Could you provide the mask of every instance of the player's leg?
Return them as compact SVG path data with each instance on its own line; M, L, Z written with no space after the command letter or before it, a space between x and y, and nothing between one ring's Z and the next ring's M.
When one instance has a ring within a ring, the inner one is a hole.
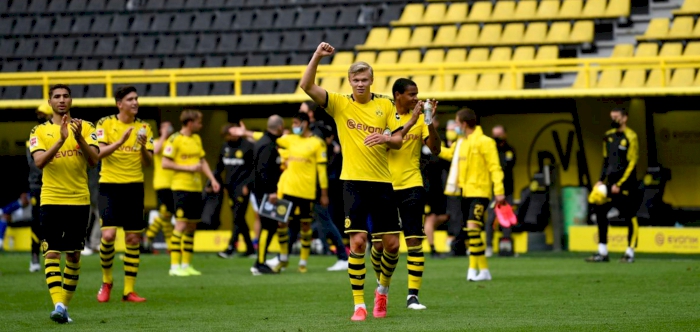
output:
M314 214L320 222L322 227L326 233L326 237L320 237L324 242L326 238L330 238L331 242L336 248L336 255L338 259L335 264L327 269L327 271L346 271L348 264L348 255L340 233L339 231L333 222L328 207L324 207L317 203L314 207Z
M344 228L349 237L350 252L348 262L348 273L353 296L354 308L354 313L351 319L353 321L365 321L367 314L367 310L364 297L364 288L366 272L365 261L365 255L368 237L367 228L367 207L363 204L370 204L370 201L363 201L361 194L366 194L363 190L363 184L355 181L345 181L343 185L343 202L345 215Z
M41 268L40 262L41 250L41 240L42 236L41 232L40 211L40 188L31 190L30 194L32 207L31 236L31 258L29 271L33 273L39 271Z
M252 240L250 233L250 229L247 222L245 217L249 203L249 196L242 196L237 200L236 207L236 211L234 215L235 219L234 225L243 238L244 242L246 245L246 250L245 257L249 257L255 254L255 246Z
M474 230L479 230L476 234L478 239L475 246L470 246L470 257L475 256L477 261L479 273L472 281L486 281L491 280L491 275L488 267L487 258L485 254L486 245L482 239L481 234L484 222L484 216L489 200L488 198L477 198L472 201L473 203L472 209L474 218L467 221L467 229Z
M381 235L383 248L382 253L380 282L375 292L375 298L373 312L374 317L379 318L385 317L387 312L387 307L388 293L392 277L398 262L399 254L399 236L401 228L393 190L391 184L383 183L373 183L371 187L371 195L369 195L373 204L370 208L370 212L372 220L372 231L373 235Z
M237 213L240 208L237 200L235 196L232 192L229 192L228 202L230 203L233 219L233 223L231 232L231 236L227 248L223 251L218 253L217 255L222 258L228 258L232 257L235 253L237 249L238 235L237 217Z
M121 194L115 191L114 184L100 184L99 191L99 198L101 237L99 252L101 262L102 280L102 284L97 294L97 298L98 302L109 302L111 291L113 284L113 263L115 255L115 249L114 245L115 241L117 226L118 226L116 218L118 209L116 195Z
M64 224L61 219L57 219L59 211L54 211L61 208L55 205L45 205L40 207L40 217L43 232L41 242L41 247L44 257L45 278L54 309L51 313L50 318L55 321L61 323L67 322L67 318L64 317L65 307L62 302L63 291L62 289L63 279L61 269L61 249L60 245L62 240L64 229Z
M587 262L609 262L608 250L607 246L608 238L609 221L607 215L610 210L612 206L610 202L598 205L594 205L593 209L596 216L596 220L598 229L598 252L587 258L586 259Z
M408 289L407 304L407 308L417 310L427 309L418 301L418 294L422 284L422 279L425 266L425 258L422 244L425 237L423 226L423 217L425 209L425 192L423 187L415 187L395 192L403 231L407 248Z
M254 212L253 232L254 236L252 240L254 250L258 250L259 241L259 237L262 231L262 224L258 212L257 197L251 192L249 196L249 203ZM269 241L268 244L269 246Z
M261 217L260 220L261 226L261 230L258 236L259 242L257 259L250 271L255 276L265 274L273 274L275 273L271 267L266 264L266 256L271 242L278 227L278 222L269 218Z
M125 244L124 269L125 275L122 301L131 302L146 302L145 298L139 296L135 291L135 285L140 264L140 246L143 232L146 227L146 223L144 220L144 190L143 183L129 185L129 196L125 197L124 218L123 227L125 234Z
M311 225L313 218L311 210L314 203L310 200L299 199L299 203L300 213L299 218L301 247L300 254L300 259L298 271L301 273L307 273L307 262L310 256L313 230L312 231Z
M188 274L183 270L181 265L182 259L182 242L183 234L187 225L187 219L184 218L184 208L185 208L187 192L179 191L172 191L173 199L173 204L175 211L176 221L171 238L169 239L170 243L170 250L171 266L169 271L169 275L174 276L188 276Z
M182 237L181 247L182 253L182 260L181 267L188 275L195 276L201 275L201 273L192 267L192 263L194 243L194 237L197 225L197 224L201 219L202 204L201 193L197 192L187 192L185 196L185 204L183 208L184 217L186 224Z
M63 278L62 301L66 309L66 318L68 322L73 321L69 318L67 310L79 283L80 270L81 266L81 252L84 248L86 235L85 231L89 225L90 219L90 205L84 205L80 206L68 206L62 207L66 211L61 215L68 216L75 220L64 232L64 240L66 257L66 261L63 272Z
M634 249L636 248L638 236L638 221L636 215L639 205L632 195L634 194L628 191L626 196L624 191L617 199L613 204L618 207L621 217L624 219L628 226L628 246L625 252L619 262L626 263L634 263Z
M384 250L382 240L382 236L378 235L372 235L371 238L370 261L374 270L377 284L378 286L380 282L381 270L381 263L383 251ZM370 216L368 219L368 224L372 224Z
M469 266L467 276L467 281L476 281L480 271L482 258L485 260L484 254L485 248L485 244L481 237L481 229L483 226L483 216L488 200L484 204L479 198L462 198L462 212L467 216L463 230L466 234L465 246L467 246L469 254Z
M158 213L151 224L148 227L146 231L146 240L144 243L144 247L147 249L151 249L153 243L156 236L164 227L165 221L170 222L170 218L168 208L164 200L164 196L168 193L172 201L172 193L168 191L162 189L156 191L157 204L158 208ZM167 237L166 240L167 243Z

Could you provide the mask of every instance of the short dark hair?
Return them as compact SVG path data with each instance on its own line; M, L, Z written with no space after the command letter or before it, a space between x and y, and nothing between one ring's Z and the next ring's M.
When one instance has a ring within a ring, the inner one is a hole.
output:
M417 84L413 81L409 79L405 78L398 78L393 85L392 90L392 94L394 97L398 91L399 94L403 94L409 86L413 86L417 87Z
M53 94L54 91L58 89L63 89L67 90L69 95L72 95L71 89L66 85L64 84L59 84L61 83L53 85L49 89L49 98L51 98Z
M465 122L469 128L475 128L477 124L477 116L475 112L471 109L467 108L463 108L457 112L457 116L460 122Z
M115 101L115 102L119 102L127 95L132 92L133 92L137 93L137 89L133 86L122 86L117 89L114 95Z
M230 129L234 127L238 127L239 125L236 123L227 123L223 125L221 129L221 136L225 137L227 136Z
M302 122L304 122L305 121L310 123L310 118L308 114L303 112L299 112L292 117Z
M629 115L628 111L624 108L615 108L611 110L611 114L613 112L617 112L621 113L622 116L627 116Z
M197 110L187 109L188 110L183 110L180 117L180 120L183 125L187 125L189 122L194 121L202 117L202 113L201 112Z
M316 110L318 106L314 101L308 100L303 102L311 112L316 112Z
M329 138L333 136L333 131L332 127L328 125L318 127L323 135L324 138Z

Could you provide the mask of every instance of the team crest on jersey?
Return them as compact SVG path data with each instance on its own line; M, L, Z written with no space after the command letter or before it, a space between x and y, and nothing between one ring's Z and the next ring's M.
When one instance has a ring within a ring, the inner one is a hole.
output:
M511 160L513 159L513 152L511 151L506 151L505 156L506 160L510 161Z
M98 138L104 138L104 130L102 129L98 129L96 133Z
M375 112L376 115L381 117L382 115L383 117L383 111L378 107Z
M38 142L37 137L31 137L30 140L30 148L36 147Z
M236 158L242 158L243 156L243 154L241 150L236 150L234 154Z

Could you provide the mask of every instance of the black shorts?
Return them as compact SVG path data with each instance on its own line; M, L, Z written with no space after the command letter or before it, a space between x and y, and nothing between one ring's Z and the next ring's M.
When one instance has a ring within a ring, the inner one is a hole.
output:
M284 195L284 199L292 202L292 212L290 215L289 221L309 222L313 222L312 210L314 202L311 200L288 195Z
M406 239L413 238L425 238L424 227L424 223L425 191L423 187L414 187L395 191L394 196L395 203L398 208L402 230Z
M30 202L32 205L32 219L31 224L32 237L36 236L39 241L42 239L40 218L41 214L40 210L41 200L41 189L39 188L37 189L31 189L29 194L30 196Z
M161 189L156 191L158 210L161 215L167 218L173 215L175 211L173 194L170 189Z
M345 218L344 224L346 233L364 232L378 235L389 234L398 234L401 230L397 211L393 197L393 189L391 183L359 181L345 181L343 187L344 191L343 195ZM368 224L368 216L373 220L371 229Z
M478 198L470 197L464 197L461 202L461 206L462 212L465 217L465 220L462 224L463 228L466 229L468 223L474 223L479 224L483 229L484 223L484 216L489 203L489 199L484 197L476 197Z
M447 197L441 189L443 189L439 187L436 188L439 190L432 190L426 194L425 215L433 214L438 215L443 215L447 213Z
M173 195L175 210L175 215L176 221L197 222L201 221L203 205L202 192L177 191L173 191Z
M462 197L458 196L446 196L446 211L449 217L447 224L447 230L449 235L456 236L460 234L462 230L464 221L461 204L462 204Z
M125 232L143 232L147 226L147 223L144 217L144 183L138 183L114 184L112 183L100 183L99 188L99 205L102 228L111 228L122 227Z
M42 241L41 248L44 254L48 252L68 252L83 251L90 218L90 205L44 205L40 207L40 215L42 234Z

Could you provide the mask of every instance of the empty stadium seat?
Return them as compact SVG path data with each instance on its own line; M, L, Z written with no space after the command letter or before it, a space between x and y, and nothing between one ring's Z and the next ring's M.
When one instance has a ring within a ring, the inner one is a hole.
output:
M684 0L683 3L679 9L672 11L673 15L677 16L686 15L696 15L700 14L700 0Z
M643 87L647 79L647 71L644 69L630 69L626 70L620 86L624 88L636 88ZM643 43L638 45L635 53L635 57L654 57L658 55L658 44L654 43Z
M680 42L667 42L663 44L659 54L660 57L674 57L681 56L683 52L683 44ZM646 87L661 87L662 73L660 69L652 69L649 74L646 84ZM663 78L665 83L663 84L666 86L670 85L671 77L671 71L673 70L667 68L665 71L665 74Z

